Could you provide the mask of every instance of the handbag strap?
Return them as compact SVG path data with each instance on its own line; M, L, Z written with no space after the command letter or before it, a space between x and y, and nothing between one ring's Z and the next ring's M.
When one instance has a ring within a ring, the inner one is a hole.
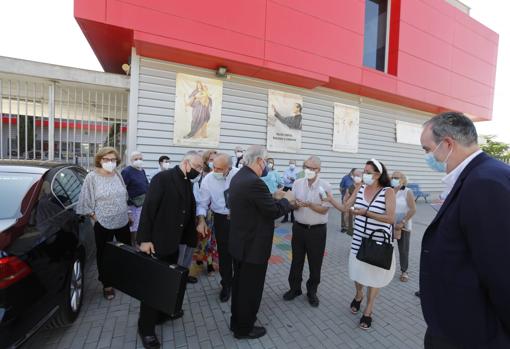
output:
M380 188L382 189L378 190L370 202L366 210L368 212L371 206L379 194L384 188ZM368 220L369 219L366 215L365 217L365 221L364 228L363 232L366 233L366 229ZM363 191L363 195L364 197L364 193Z

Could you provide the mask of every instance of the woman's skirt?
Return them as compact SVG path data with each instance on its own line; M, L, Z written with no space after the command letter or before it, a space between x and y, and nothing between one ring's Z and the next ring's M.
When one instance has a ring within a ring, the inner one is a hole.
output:
M381 288L389 284L393 277L395 273L396 263L395 252L393 252L392 261L391 265L390 270L383 269L361 261L357 259L355 255L350 251L349 254L349 275L352 280L357 282L362 285L377 288Z

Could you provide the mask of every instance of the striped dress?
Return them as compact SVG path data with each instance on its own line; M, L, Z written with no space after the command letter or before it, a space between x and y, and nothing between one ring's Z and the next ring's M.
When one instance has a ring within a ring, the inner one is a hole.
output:
M391 224L381 222L374 219L363 216L356 216L355 220L353 236L351 244L351 252L349 258L349 275L351 279L365 286L380 288L385 286L390 282L394 275L395 271L395 255L393 255L392 262L390 270L383 269L358 260L356 256L363 238L367 238L374 230L381 229L392 235L393 231ZM384 214L386 211L385 195L387 190L392 190L388 187L382 189L377 195L369 209L369 211L379 214ZM367 209L370 203L365 200L364 192L365 190L365 184L358 190L354 207L357 208ZM384 241L382 233L375 233L373 237L375 241ZM366 223L366 231L365 228L365 221Z

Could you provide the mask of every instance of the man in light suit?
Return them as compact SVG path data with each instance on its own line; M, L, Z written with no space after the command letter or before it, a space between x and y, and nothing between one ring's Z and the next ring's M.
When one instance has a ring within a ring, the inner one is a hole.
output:
M291 191L284 192L280 190L275 192L274 199L267 186L260 178L268 173L266 149L259 146L250 146L244 156L246 164L231 180L229 192L230 222L229 250L233 259L234 271L232 286L231 320L230 327L237 339L245 338L250 339L258 338L266 334L265 327L254 325L262 296L268 262L271 252L274 230L274 220L290 211L295 199Z
M443 181L450 190L441 208L425 232L422 242L420 274L420 290L423 314L428 327L425 337L425 348L510 348L510 166L491 158L480 150L477 144L477 133L473 122L461 113L448 112L439 115L426 122L421 137L421 144L426 153L426 161L432 169L447 172Z

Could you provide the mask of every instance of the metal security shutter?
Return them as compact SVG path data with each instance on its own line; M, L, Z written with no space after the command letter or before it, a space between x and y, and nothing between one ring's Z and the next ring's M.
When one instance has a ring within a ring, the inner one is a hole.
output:
M423 159L423 151L420 146L396 143L395 138L395 119L420 124L430 118L428 114L401 107L322 88L313 90L302 89L264 81L235 76L228 80L224 80L220 142L218 149L233 155L233 150L236 145L266 145L267 89L276 89L303 95L303 122L302 147L298 154L271 152L276 162L276 169L282 173L291 159L297 160L300 167L308 155L320 155L322 162L322 178L329 181L336 189L341 178L353 167L363 167L367 160L374 157L385 163L389 171L398 170L405 172L412 181L420 184L423 190L431 192L440 192L442 188L440 180L441 174L433 173L426 165ZM173 130L176 72L180 72L214 78L214 72L202 69L188 67L142 57L140 61L136 148L143 152L148 166L155 168L160 155L167 154L175 165L185 152L192 149L173 145ZM360 106L359 153L340 153L331 151L333 132L333 111L335 102Z

